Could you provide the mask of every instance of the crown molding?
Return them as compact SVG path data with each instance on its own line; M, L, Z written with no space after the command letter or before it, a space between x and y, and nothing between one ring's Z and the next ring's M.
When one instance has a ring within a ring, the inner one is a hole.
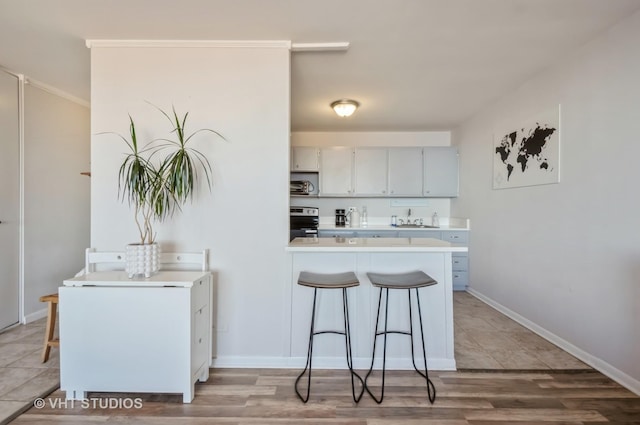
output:
M104 47L116 47L145 48L149 47L154 48L170 48L174 47L183 48L282 48L291 49L291 41L285 40L114 40L86 39L86 46L89 48Z
M291 52L315 52L338 51L347 51L351 43L347 42L319 42L317 43L292 43L291 48Z

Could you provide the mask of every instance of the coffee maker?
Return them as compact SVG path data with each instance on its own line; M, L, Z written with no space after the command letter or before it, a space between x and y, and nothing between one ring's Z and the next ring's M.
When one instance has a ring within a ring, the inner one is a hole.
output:
M335 225L338 227L344 227L346 224L346 213L345 209L336 209L335 212Z

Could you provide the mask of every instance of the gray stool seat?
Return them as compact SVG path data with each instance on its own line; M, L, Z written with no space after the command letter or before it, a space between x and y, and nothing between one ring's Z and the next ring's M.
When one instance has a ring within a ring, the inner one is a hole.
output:
M346 288L358 286L359 282L354 272L348 272L329 274L324 274L302 271L301 270L298 281L298 284L309 287L326 289L335 288Z
M393 274L371 273L366 273L373 286L382 288L397 289L409 289L430 286L438 283L427 274L422 271L415 271L411 272Z

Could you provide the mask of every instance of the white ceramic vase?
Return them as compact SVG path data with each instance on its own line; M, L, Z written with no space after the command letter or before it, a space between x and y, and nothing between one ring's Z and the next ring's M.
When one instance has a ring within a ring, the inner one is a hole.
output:
M125 269L130 279L136 277L145 276L143 277L148 278L159 271L160 257L160 246L156 243L150 244L130 244L126 246L125 254L126 264Z

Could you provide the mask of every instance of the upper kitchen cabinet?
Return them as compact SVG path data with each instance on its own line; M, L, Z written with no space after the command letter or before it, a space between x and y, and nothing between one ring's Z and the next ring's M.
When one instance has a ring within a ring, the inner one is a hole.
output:
M423 151L424 171L423 196L428 197L458 197L458 154L455 147L425 147Z
M354 154L355 195L364 196L386 196L388 192L387 185L388 155L388 149L384 148L356 148Z
M298 172L305 171L315 172L319 172L319 149L316 147L305 147L299 146L297 147L292 147L291 152L291 172Z
M415 148L390 148L388 151L388 190L389 196L419 197L423 196L423 152L420 146Z
M353 195L353 149L349 147L330 147L320 149L320 161L321 165L320 180L320 196L349 196Z

